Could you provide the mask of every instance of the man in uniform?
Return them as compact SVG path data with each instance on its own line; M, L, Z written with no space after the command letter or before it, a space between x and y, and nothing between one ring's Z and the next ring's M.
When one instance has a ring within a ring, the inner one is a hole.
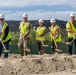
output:
M27 55L30 50L29 47L30 33L32 26L30 22L28 22L28 17L27 13L24 13L22 17L23 17L23 21L20 22L19 31L20 29L20 36L18 44L19 51L21 55L22 56Z

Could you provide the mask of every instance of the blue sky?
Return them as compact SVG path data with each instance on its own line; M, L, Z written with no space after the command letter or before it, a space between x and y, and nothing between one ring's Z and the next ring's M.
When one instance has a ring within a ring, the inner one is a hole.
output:
M76 4L75 0L21 0L23 1L17 0L5 0L7 1L3 0L0 0L0 13L1 13L5 14L6 20L22 20L22 15L23 13L27 13L28 15L28 19L31 20L37 20L41 18L47 20L51 19L52 18L63 20L69 20L69 15L71 12L75 12L76 14Z

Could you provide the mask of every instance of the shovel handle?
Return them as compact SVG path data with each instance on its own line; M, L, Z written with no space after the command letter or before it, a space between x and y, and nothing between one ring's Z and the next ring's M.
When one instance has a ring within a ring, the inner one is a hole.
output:
M44 46L44 43L40 37L41 44L42 43Z
M74 39L70 42L72 43L75 39ZM74 34L73 37L75 37Z
M6 47L4 45L2 40L1 42L2 44L5 51L6 51Z
M54 42L57 50L58 47L56 41L54 39Z
M72 43L75 39L74 39L70 42Z
M54 38L53 39L54 42L57 50L58 47L57 44Z
M23 42L24 54L25 57L25 50L26 52L25 47L25 43ZM24 42L24 39L23 40Z

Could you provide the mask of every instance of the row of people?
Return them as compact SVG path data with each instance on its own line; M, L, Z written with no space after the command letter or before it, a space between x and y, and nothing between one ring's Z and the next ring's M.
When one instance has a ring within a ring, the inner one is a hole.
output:
M20 51L21 56L27 55L28 53L29 52L30 52L29 46L29 42L31 35L30 33L32 28L32 24L28 21L28 17L27 13L24 13L22 17L23 17L23 19L20 23L19 29L20 31L20 35L18 43L19 53ZM2 51L2 47L6 46L5 47L5 49L6 49L4 53L4 58L8 58L8 51L6 50L9 50L9 43L11 40L11 36L9 28L9 26L5 21L5 16L2 14L0 14L0 56L1 58ZM36 39L39 51L39 54L43 54L44 53L44 49L46 38L47 30L44 24L44 20L43 19L39 19L38 24L39 22L39 27L36 28L35 26L34 29L36 32ZM56 23L56 20L55 19L51 19L50 21L51 25L51 27L49 27L50 31L50 35L52 43L52 52L55 53L55 47L56 49L55 42L56 42L58 46L60 41L61 42L62 41L61 37L61 33L60 28ZM75 55L76 53L76 27L75 14L73 13L70 14L70 19L67 23L66 26L66 30L68 34L68 40L69 42L74 41L75 45ZM73 42L72 45L69 45L69 54L73 55L72 54L72 50Z
M23 16L23 20L24 21L20 22L20 28L19 26L20 32L20 38L18 44L19 50L21 54L22 57L24 55L24 51L26 56L27 55L29 51L29 40L31 36L30 35L32 34L30 34L32 26L30 22L28 22L28 17L27 13L24 13ZM36 28L35 26L34 29L36 32L36 41L38 46L39 52L39 54L43 54L44 52L44 48L45 44L44 46L46 39L47 29L44 24L44 20L43 19L39 19L38 23L39 25L40 26ZM55 47L56 49L56 45L54 44L57 44L57 49L59 47L59 43L62 41L60 27L56 24L56 20L55 19L51 19L50 21L51 25L51 27L49 27L50 31L50 36L52 44L52 52L55 53L56 52ZM75 55L76 53L76 26L75 28L76 24L75 17L75 13L71 13L70 15L70 19L67 23L66 26L66 30L68 34L68 40L70 43L73 39L75 43ZM73 55L72 54L72 48L73 42L72 45L69 45L69 54Z

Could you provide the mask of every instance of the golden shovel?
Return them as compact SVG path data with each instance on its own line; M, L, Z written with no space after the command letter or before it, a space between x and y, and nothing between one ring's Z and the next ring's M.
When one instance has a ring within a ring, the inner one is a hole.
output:
M1 42L3 46L4 50L3 52L9 52L9 50L6 50L6 46L5 48L4 44L2 40Z
M60 48L59 50L56 42L54 39L55 47L56 45L55 51L59 53L63 52L62 51Z
M74 43L74 38L71 42L66 42L66 45L72 45L73 41Z

